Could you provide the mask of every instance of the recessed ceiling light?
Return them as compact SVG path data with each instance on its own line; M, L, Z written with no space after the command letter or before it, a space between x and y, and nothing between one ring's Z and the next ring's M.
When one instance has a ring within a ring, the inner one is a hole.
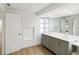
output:
M48 17L50 16L49 14Z
M71 14L73 12L71 11L64 10L63 12L66 13Z
M63 12L67 12L65 9Z

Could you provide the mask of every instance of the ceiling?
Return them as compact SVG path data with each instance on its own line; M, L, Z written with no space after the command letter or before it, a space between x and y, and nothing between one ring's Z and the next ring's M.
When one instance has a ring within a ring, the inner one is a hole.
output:
M27 11L35 13L40 12L44 13L39 16L41 17L50 18L57 17L64 16L76 13L79 13L79 3L63 3L65 4L61 3L60 4L58 3L10 3L10 6L7 6L5 7L17 9L23 11ZM46 11L46 12L45 13L45 11Z
M10 6L6 6L9 8L13 8L18 9L24 11L26 11L35 12L33 13L37 12L51 4L52 3L11 3Z
M41 15L40 16L40 17L49 18L53 18L57 17L66 16L70 15L77 14L79 13L79 3L71 3L63 5L62 6L52 10L48 12Z

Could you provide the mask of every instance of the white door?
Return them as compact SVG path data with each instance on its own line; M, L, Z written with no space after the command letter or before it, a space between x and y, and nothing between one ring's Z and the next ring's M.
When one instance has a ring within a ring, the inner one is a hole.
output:
M22 30L21 17L20 15L10 13L6 13L5 18L5 54L8 54L18 50L21 49L22 35Z

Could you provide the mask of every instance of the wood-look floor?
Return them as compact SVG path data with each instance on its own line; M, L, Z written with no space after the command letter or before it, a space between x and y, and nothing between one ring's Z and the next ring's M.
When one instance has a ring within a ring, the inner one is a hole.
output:
M1 47L0 50L0 56L2 52L2 51Z
M29 47L31 48L25 48L16 52L9 54L12 55L53 55L53 52L49 51L48 49L41 45L37 45L39 46Z

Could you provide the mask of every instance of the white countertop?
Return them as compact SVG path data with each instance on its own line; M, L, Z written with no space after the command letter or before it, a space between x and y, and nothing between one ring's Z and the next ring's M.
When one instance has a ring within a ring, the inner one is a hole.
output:
M43 34L53 37L63 40L67 41L71 44L78 46L79 46L79 36L72 35L66 34L68 35L61 33L54 32L50 33L43 33Z

